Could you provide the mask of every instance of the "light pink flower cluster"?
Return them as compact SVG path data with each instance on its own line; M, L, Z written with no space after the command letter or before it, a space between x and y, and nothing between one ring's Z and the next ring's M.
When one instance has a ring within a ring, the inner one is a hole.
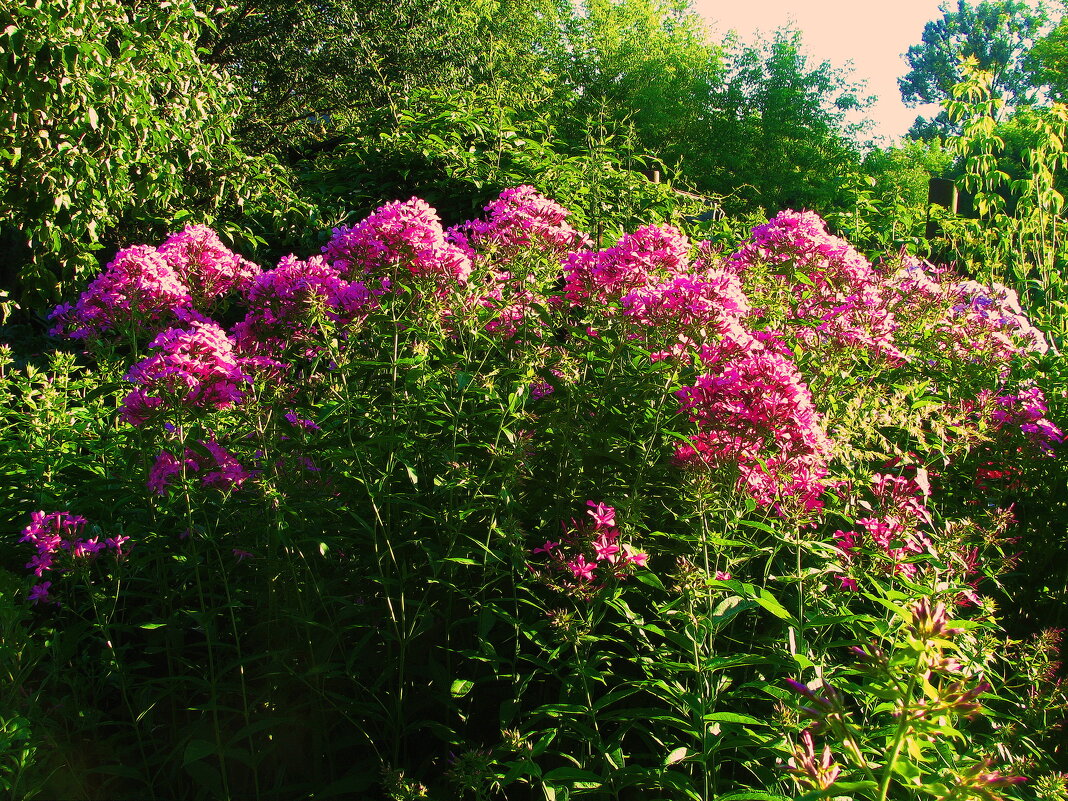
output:
M486 332L506 341L514 339L522 326L529 323L533 336L542 336L544 327L532 312L532 306L540 299L535 290L535 279L531 276L518 276L506 271L492 271L488 277L489 285L482 296L477 300L477 304L484 309L492 311L492 318L483 326Z
M867 517L858 519L859 531L836 531L834 535L837 546L847 563L859 559L862 548L874 546L879 552L882 562L881 567L893 573L913 577L918 570L913 558L923 554L937 555L934 544L929 533L921 529L931 527L931 516L925 505L926 489L914 479L877 473L873 477L872 493L875 500L868 505L872 513ZM857 590L857 582L852 577L841 576L842 588Z
M677 229L668 225L649 225L625 235L613 246L601 251L582 251L570 254L563 261L564 281L564 295L572 305L599 304L616 302L629 292L645 285L652 279L683 272L688 264L690 242Z
M688 444L676 449L675 461L684 468L738 469L737 487L762 504L772 504L781 509L787 504L811 511L820 507L831 447L809 391L792 363L780 352L752 338L752 347L739 356L729 352L723 358L705 348L704 361L718 371L698 376L694 384L676 391L681 410L698 428Z
M952 304L950 315L956 347L954 354L973 362L979 354L988 354L998 361L1008 362L1025 352L1044 353L1049 349L1044 335L1030 323L1020 307L1016 293L1000 284L985 285L972 281L960 281L949 287Z
M168 411L175 404L188 411L218 410L227 408L244 399L250 380L226 335L215 323L194 321L188 329L171 328L157 336L150 346L157 351L131 367L125 378L138 385L123 401L121 419L136 426L142 425L152 417Z
M1015 292L999 284L987 286L974 281L959 281L949 268L939 268L911 257L905 257L889 284L897 296L893 307L901 319L923 320L926 331L934 334L937 351L950 358L972 364L1006 365L1024 353L1045 353L1049 348L1043 334L1031 324L1021 309Z
M177 319L181 312L191 312L193 303L189 289L160 252L148 246L134 246L119 252L114 259L80 296L75 304L61 304L49 316L57 323L49 332L54 336L65 335L74 339L88 340L116 330L138 334L154 334Z
M202 486L216 488L223 491L237 490L247 481L253 477L254 473L242 466L232 454L213 439L197 440L207 454L200 453L189 448L185 449L182 459L179 459L169 452L164 450L160 451L151 469L147 483L148 488L157 494L162 496L167 495L174 478L182 474L189 475L199 472Z
M570 529L566 525L560 542L546 541L543 546L533 549L532 555L545 554L545 561L530 565L530 569L555 588L587 598L604 587L611 579L622 580L636 567L647 567L648 555L620 541L620 533L616 525L614 508L591 500L587 502L592 521L571 521Z
M238 350L243 353L280 355L294 347L305 356L313 354L323 339L319 324L326 321L343 326L351 325L364 318L377 304L377 299L386 289L371 290L363 282L343 280L336 268L330 265L321 257L312 257L305 261L291 255L282 258L276 268L261 273L254 278L247 292L248 310L244 319L235 325L233 331Z
M413 198L406 202L397 201L383 206L355 226L334 229L332 238L323 249L327 263L347 279L356 280L368 275L403 280L396 270L406 269L410 277L422 282L429 282L440 287L465 283L472 269L471 259L458 247L447 240L438 215L424 200Z
M535 248L541 256L556 260L572 250L588 248L591 243L588 237L565 221L570 211L547 198L528 184L504 190L499 197L484 208L488 214L485 220L470 221L449 229L447 238L463 250L473 262L479 252L491 253L495 264L506 264L522 251Z
M766 224L754 228L750 239L727 262L744 277L757 266L764 266L788 290L789 322L796 324L798 337L809 344L821 339L843 347L861 348L883 357L899 360L903 355L894 342L894 332L899 327L891 308L894 296L886 283L866 259L845 241L828 233L824 222L815 212L782 211Z
M108 549L121 556L123 547L130 538L122 535L99 541L99 535L86 540L83 535L87 522L85 518L65 512L55 512L47 514L42 511L32 512L30 525L25 528L19 541L31 543L36 549L35 555L26 565L39 579L46 571L61 570L69 566L67 560L92 558L102 551ZM28 598L35 603L51 600L49 591L52 581L37 583L31 590ZM57 565L57 559L63 560L63 564Z
M183 231L171 235L159 246L158 251L190 291L195 305L199 310L204 310L221 297L235 291L243 291L260 271L259 267L229 250L214 231L203 225L189 225Z

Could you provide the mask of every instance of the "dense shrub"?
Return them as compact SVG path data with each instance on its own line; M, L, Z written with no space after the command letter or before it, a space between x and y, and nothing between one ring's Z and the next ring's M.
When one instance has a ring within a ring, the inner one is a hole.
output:
M1055 674L1056 633L1024 643L1008 637L997 616L998 576L1012 567L1012 508L991 504L985 486L998 473L1055 469L1062 436L1029 367L1049 346L1006 291L906 258L873 265L810 213L781 212L727 254L663 224L640 226L606 248L569 224L565 208L522 186L487 205L485 218L445 229L432 208L414 197L335 230L321 253L256 269L198 228L121 252L79 300L55 310L56 326L86 348L85 358L57 353L46 370L4 368L2 508L9 537L4 578L26 593L5 607L4 665L15 680L0 708L7 735L0 777L19 792L76 797L662 798L1017 798L1022 777L1052 789L1065 757L1051 735L1068 702Z

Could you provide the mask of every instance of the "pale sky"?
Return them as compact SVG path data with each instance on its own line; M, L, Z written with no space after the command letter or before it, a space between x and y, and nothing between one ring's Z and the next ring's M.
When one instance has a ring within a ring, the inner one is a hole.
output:
M826 60L841 68L852 60L853 77L866 82L866 94L879 98L867 114L877 122L872 134L896 138L905 134L917 115L931 116L938 111L938 106L908 109L901 101L896 79L908 71L903 55L911 45L920 43L925 24L942 16L939 6L943 0L891 0L885 3L869 0L693 0L692 7L705 17L719 35L735 29L743 41L753 41L755 31L761 31L770 35L775 29L788 22L803 33L803 40L814 66ZM957 8L954 0L950 7Z

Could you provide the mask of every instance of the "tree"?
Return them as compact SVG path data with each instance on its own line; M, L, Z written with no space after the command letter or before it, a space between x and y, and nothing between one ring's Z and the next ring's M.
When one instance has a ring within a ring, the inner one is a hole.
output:
M6 121L0 131L0 215L9 252L5 269L21 279L23 290L53 295L59 284L98 267L93 251L161 234L179 211L211 224L240 217L245 203L276 209L294 199L283 176L271 161L253 158L235 146L232 135L237 100L226 81L201 61L196 48L201 29L212 24L189 0L132 4L114 0L0 0L0 117ZM5 284L17 277L6 273Z
M295 3L288 0L242 0L220 10L212 26L203 28L200 44L205 49L205 60L228 74L247 99L238 128L243 141L294 160L333 145L335 136L357 117L391 105L396 96L404 96L414 86L438 86L463 82L473 69L478 47L474 31L488 10L486 3L462 4L448 0L400 0L384 3L373 0L322 0Z
M1021 0L984 0L973 7L967 0L958 0L956 10L951 10L948 2L939 7L944 16L925 25L921 43L910 47L905 56L910 69L898 82L903 101L910 106L938 102L950 96L954 85L962 81L961 60L971 57L977 61L979 69L993 74L992 89L995 96L1005 99L1010 106L1026 101L1033 90L1025 64L1026 56L1047 17L1042 6L1034 8ZM936 133L945 133L951 130L951 122L942 114L930 121L919 117L910 134L920 138L929 138Z
M1038 39L1028 54L1026 62L1033 84L1037 87L1041 87L1050 99L1061 102L1068 100L1068 15L1062 15L1057 25L1044 36ZM1061 3L1068 11L1068 4Z
M700 145L703 154L689 165L697 168L706 188L724 194L737 192L747 201L773 211L786 207L815 209L825 213L834 205L838 178L859 167L860 153L855 138L860 131L846 122L847 111L865 108L871 101L861 94L862 88L849 80L848 71L824 62L812 65L804 52L801 33L782 27L770 39L751 44L734 43L728 51L726 80L714 99L708 132Z

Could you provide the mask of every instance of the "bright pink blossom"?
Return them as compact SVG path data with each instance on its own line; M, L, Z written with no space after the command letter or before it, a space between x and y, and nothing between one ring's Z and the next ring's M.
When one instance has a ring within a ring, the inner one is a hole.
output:
M192 300L188 286L183 282L161 253L148 246L134 246L118 252L114 259L80 296L75 304L64 304L56 308L49 317L57 323L49 333L84 340L96 338L106 333L118 331L153 335L176 320L181 310L192 311Z
M472 270L471 259L460 248L447 240L438 215L425 201L414 197L410 201L388 203L353 227L344 226L333 230L333 237L323 249L327 263L341 273L342 277L352 280L362 279L366 276L391 278L402 281L406 278L444 284L464 284Z
M203 312L218 299L234 291L243 291L260 271L259 267L229 250L214 231L204 225L190 225L178 233L172 234L159 246L158 251L188 288L196 307Z
M244 398L251 380L234 352L233 344L215 323L192 322L187 329L171 328L157 336L150 347L157 351L131 367L125 378L138 386L123 400L122 420L140 426L158 413L169 413L171 404L176 404L188 411L209 411L229 408Z

